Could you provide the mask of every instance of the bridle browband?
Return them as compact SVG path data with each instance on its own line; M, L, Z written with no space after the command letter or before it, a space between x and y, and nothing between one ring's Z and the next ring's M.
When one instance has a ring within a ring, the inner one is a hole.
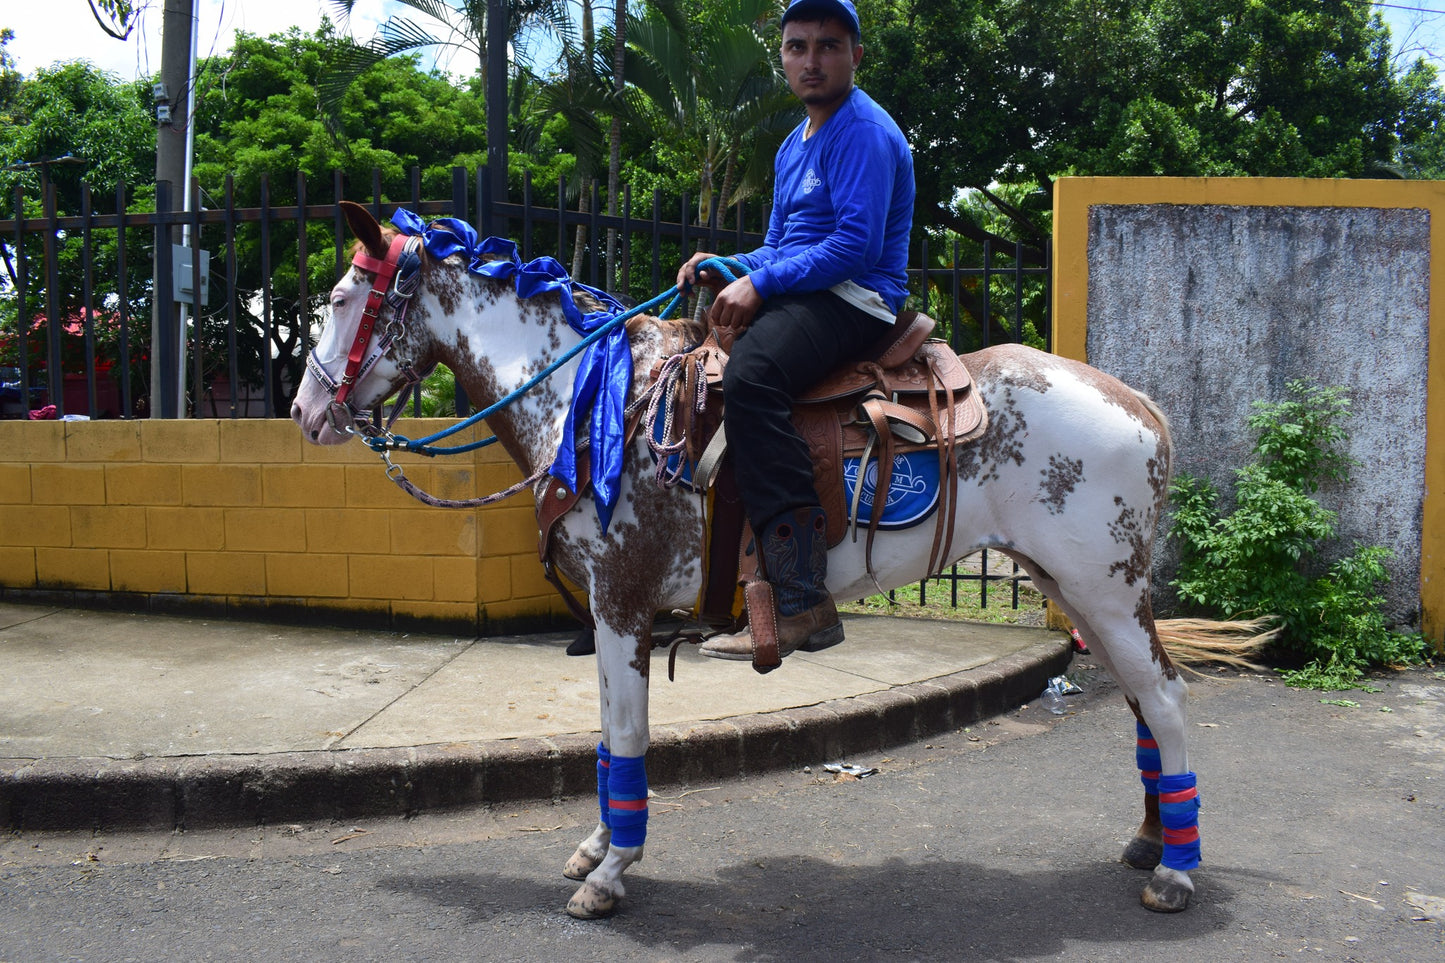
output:
M349 396L358 381L398 344L405 342L405 322L407 311L420 279L422 241L418 237L399 234L392 238L385 259L374 258L363 248L354 255L352 263L356 268L375 275L359 325L347 355L345 369L339 381L328 374L313 348L307 357L307 368L333 397L326 410L326 419L332 430L339 434L375 435L384 430L380 423L380 404L376 411L358 410L350 403ZM402 393L422 380L408 359L397 362L406 380ZM379 338L372 343L383 305L391 305L392 313ZM396 404L386 427L390 427L400 415L403 405Z

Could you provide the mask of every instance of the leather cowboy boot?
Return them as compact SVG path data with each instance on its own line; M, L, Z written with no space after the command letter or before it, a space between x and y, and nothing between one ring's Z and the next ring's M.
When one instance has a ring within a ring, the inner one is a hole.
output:
M825 584L827 559L826 516L821 508L814 506L783 514L766 525L759 539L765 573L773 587L776 606L776 628L779 658L798 650L818 651L843 642L844 633L836 608ZM751 661L754 657L752 633L746 628L736 634L715 636L700 647L701 654L709 657L739 661Z

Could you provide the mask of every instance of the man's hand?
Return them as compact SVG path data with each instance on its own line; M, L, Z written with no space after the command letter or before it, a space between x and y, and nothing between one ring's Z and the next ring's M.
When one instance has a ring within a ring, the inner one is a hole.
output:
M717 291L725 282L715 271L698 271L698 267L703 261L718 256L710 252L697 252L679 270L676 282L677 287L684 291L696 284L701 284Z
M719 330L720 341L726 336L728 344L747 328L763 304L763 300L756 290L750 277L744 276L724 287L717 295L709 313L709 319L712 326Z
M709 311L709 320L712 327L719 330L719 338L728 344L750 324L763 302L747 275L729 283L717 271L697 270L702 261L717 256L709 252L699 252L691 257L678 272L677 283L681 289L698 283L715 291L715 300Z

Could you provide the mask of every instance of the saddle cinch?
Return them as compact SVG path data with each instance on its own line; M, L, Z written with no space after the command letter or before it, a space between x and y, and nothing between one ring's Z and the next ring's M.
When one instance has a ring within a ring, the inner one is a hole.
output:
M872 576L872 543L884 511L895 455L936 450L939 470L939 493L928 571L933 572L950 559L957 480L956 447L978 438L987 427L987 414L967 369L945 341L929 338L936 322L918 312L903 312L890 331L862 360L839 368L794 403L793 420L812 455L815 489L826 516L829 548L866 525L865 563ZM725 443L720 428L725 402L720 384L728 356L711 333L700 347L653 370L654 379L672 370L675 383L664 403L671 406L670 431L690 469L689 483L698 491L712 491L706 558L706 579L701 615L715 620L734 615L739 580L756 576L757 556L747 550L746 524L731 470L725 464ZM869 517L859 518L860 498L870 463L878 467ZM853 457L860 461L851 504L845 495L844 466ZM707 398L701 410L688 399ZM698 378L706 378L705 394L699 390Z

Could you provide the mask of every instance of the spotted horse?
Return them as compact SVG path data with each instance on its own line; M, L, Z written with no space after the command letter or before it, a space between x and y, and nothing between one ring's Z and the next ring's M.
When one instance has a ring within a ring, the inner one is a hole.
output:
M695 337L689 323L639 315L601 335L595 319L608 313L599 293L573 284L550 258L522 265L509 241L479 240L469 226L449 219L426 224L402 210L384 230L363 207L347 204L347 218L358 240L352 266L330 293L330 320L320 334L290 413L308 442L341 445L355 436L389 436L367 416L438 363L447 365L474 404L488 411L487 424L541 501L552 474L576 483L586 460L595 500L576 504L557 524L552 545L555 567L588 593L595 630L601 713L597 768L600 822L565 864L565 876L582 882L566 908L576 918L608 916L625 896L623 872L643 856L647 820L648 680L654 614L693 607L705 572L700 552L703 509L697 496L658 483L646 431L623 443L622 423L649 386L649 372ZM1151 549L1170 477L1171 443L1167 422L1149 398L1091 366L1010 343L963 356L989 413L985 434L958 450L951 561L983 548L1014 558L1041 591L1057 603L1120 687L1137 718L1137 760L1145 789L1144 818L1122 859L1151 873L1141 899L1150 910L1184 910L1195 888L1189 874L1199 863L1198 800L1186 744L1186 685L1162 644L1150 603ZM870 565L884 589L927 577L934 533L927 525L877 533ZM828 588L837 599L853 599L876 592L862 540L845 539L829 551ZM592 403L581 416L572 402L580 396Z

